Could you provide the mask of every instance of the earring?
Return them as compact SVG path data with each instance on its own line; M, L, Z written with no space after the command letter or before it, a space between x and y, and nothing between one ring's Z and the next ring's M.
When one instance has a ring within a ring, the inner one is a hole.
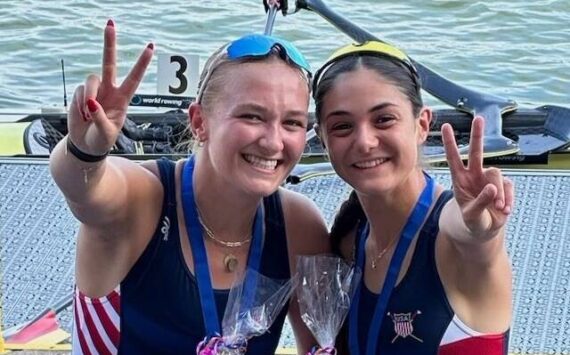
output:
M200 148L204 146L204 141L200 140L198 143L198 147L200 147Z

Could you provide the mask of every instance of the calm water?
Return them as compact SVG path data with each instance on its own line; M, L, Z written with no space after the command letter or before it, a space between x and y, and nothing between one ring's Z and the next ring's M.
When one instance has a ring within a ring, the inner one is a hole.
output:
M89 73L99 71L103 29L108 17L115 20L119 35L120 74L124 75L142 48L152 40L160 53L198 53L203 63L209 53L226 41L248 32L262 32L266 18L260 0L216 0L80 1L0 0L0 108L37 108L48 105L61 105L63 100L60 60L65 59L69 98L75 86ZM387 1L371 0L327 0L328 4L378 36L405 49L411 56L451 79L474 88L513 98L522 104L536 105L545 102L570 106L570 0L505 1L439 0L409 0L391 4ZM293 41L303 50L314 67L320 65L335 46L348 42L347 38L315 14L303 11L287 17L278 16L274 33ZM156 61L154 59L139 93L156 93Z

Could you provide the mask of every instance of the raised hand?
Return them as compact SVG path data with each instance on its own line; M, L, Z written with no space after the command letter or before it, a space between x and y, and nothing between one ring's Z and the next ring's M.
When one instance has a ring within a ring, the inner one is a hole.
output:
M465 225L475 238L488 239L495 237L505 224L509 215L512 211L514 199L514 185L508 178L504 177L498 168L483 168L483 141L484 121L482 117L476 117L472 123L469 150L468 163L466 167L462 162L451 125L445 123L442 127L442 136L453 185L454 196L460 209Z
M117 69L116 52L116 33L113 21L109 20L105 29L104 38L104 46L102 70L102 77L93 74L88 76L84 85L80 85L75 91L68 117L68 123L69 137L74 144L84 152L93 155L102 155L109 151L114 144L124 123L129 103L139 85L152 58L154 48L152 43L145 48L135 64L123 82L117 86L115 82Z

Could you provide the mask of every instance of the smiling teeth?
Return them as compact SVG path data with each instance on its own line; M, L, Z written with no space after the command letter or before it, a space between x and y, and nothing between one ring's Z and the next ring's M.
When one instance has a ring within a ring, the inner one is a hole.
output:
M387 161L387 159L377 159L373 160L364 162L356 163L355 166L362 169L371 168L375 167Z
M264 169L270 170L274 170L276 168L277 164L277 160L272 159L272 160L265 159L252 155L247 154L249 155L244 155L245 159L254 166L257 167Z

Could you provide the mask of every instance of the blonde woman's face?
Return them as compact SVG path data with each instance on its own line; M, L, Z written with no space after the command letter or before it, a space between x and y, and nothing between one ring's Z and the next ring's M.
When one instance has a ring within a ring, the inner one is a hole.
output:
M256 195L269 195L276 190L299 160L304 149L308 116L309 95L307 83L298 70L276 58L266 61L245 63L234 66L224 71L225 85L220 89L218 98L205 118L207 122L207 140L204 146L213 168L220 174L229 178L227 182L248 193Z

